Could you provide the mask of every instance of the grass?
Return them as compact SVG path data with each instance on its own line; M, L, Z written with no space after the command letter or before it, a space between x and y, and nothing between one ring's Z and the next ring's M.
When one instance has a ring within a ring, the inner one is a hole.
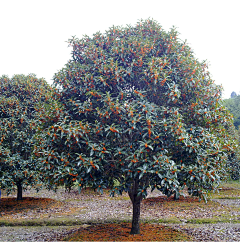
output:
M240 179L239 181L237 180L228 180L230 181L224 182L221 184L221 187L232 187L230 188L240 189Z
M84 223L81 221L77 220L75 221L69 218L55 218L51 219L41 219L23 220L8 220L0 219L0 226L11 226L9 227L18 226L70 226L81 225Z
M206 218L196 219L192 219L188 220L188 223L195 224L211 224L228 223L236 223L234 224L240 223L239 219L222 218L217 217L215 218Z
M235 181L231 181L226 183L221 184L221 185L218 191L210 193L210 199L240 199L240 183Z

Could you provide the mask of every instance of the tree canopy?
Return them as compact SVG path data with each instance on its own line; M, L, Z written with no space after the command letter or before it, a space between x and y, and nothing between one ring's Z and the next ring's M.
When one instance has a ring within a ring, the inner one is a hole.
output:
M22 199L22 190L28 186L30 186L38 188L39 180L39 173L36 168L37 160L32 159L32 153L34 145L32 139L36 131L36 119L35 121L36 114L44 101L48 98L48 94L50 87L44 79L39 79L34 75L32 74L27 76L21 75L16 75L11 78L4 76L0 77L0 138L1 136L0 145L0 186L9 192L17 186L18 192L17 199Z
M178 38L178 33L174 27L168 32L164 31L160 25L152 19L139 21L135 26L119 27L114 26L103 34L98 32L91 37L87 36L81 39L73 38L69 40L69 44L72 48L72 58L61 71L55 74L54 82L59 91L55 96L62 104L66 113L48 128L40 134L41 138L37 150L44 165L42 167L52 186L62 183L71 186L76 180L79 184L79 190L85 186L91 186L100 191L104 188L110 188L112 196L116 193L128 192L133 204L133 210L132 233L139 233L140 202L147 194L147 188L157 189L169 196L175 194L176 199L186 185L190 194L204 197L207 189L213 189L225 172L224 168L227 161L227 152L233 148L231 141L227 136L227 127L232 125L232 117L221 104L221 88L214 83L209 74L207 64L196 59L193 52L187 44Z

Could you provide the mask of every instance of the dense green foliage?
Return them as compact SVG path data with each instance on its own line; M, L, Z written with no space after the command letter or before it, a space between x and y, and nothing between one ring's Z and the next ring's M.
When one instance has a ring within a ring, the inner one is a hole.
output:
M49 86L44 79L38 79L33 75L26 76L22 75L16 75L11 78L4 76L0 77L0 138L1 136L0 145L0 185L3 189L7 189L9 192L17 186L18 190L18 199L21 199L23 189L28 186L34 187L38 188L40 174L36 168L38 161L33 159L32 153L34 145L32 139L36 131L36 113L38 113L39 109L48 96Z
M223 100L223 105L227 107L227 108L233 116L234 124L235 127L229 127L229 134L231 137L231 139L235 141L238 145L228 157L229 161L227 166L229 169L229 173L231 174L231 178L237 181L240 177L240 151L238 147L239 147L240 141L240 128L239 130L240 124L240 96L238 95L234 92L232 92L231 97L232 98Z
M174 193L178 198L180 190L187 186L190 194L204 196L206 189L213 189L226 172L225 167L227 161L228 153L232 151L235 145L228 134L228 128L233 126L231 117L227 110L222 106L220 99L221 88L214 83L209 74L206 63L198 61L187 44L178 39L178 33L174 28L166 33L159 24L152 20L139 21L136 26L120 27L112 27L103 34L97 33L90 37L86 36L81 39L74 38L68 41L72 49L72 58L60 72L55 75L54 82L59 90L55 96L62 104L61 112L57 115L57 105L49 114L51 118L45 115L45 120L53 120L43 127L38 137L39 143L35 150L42 164L41 172L45 174L52 189L62 183L70 187L76 180L79 184L79 191L84 186L92 186L100 191L107 187L111 187L111 194L127 191L133 203L133 226L132 233L139 233L138 221L141 199L146 196L148 187L156 188L169 196ZM58 122L54 121L56 115Z
M239 128L240 124L240 95L236 96L233 96L235 97L229 99L225 99L223 103L233 115L234 119L234 124L237 129Z

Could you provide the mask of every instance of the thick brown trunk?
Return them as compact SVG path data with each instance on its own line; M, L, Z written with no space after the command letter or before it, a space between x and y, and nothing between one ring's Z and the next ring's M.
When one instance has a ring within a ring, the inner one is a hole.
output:
M128 192L130 198L132 202L133 208L132 225L132 227L130 233L131 234L140 234L140 208L142 199L142 195L137 196L138 192L139 183L138 180L134 180L133 185L131 191Z
M135 201L133 203L133 213L132 222L132 226L130 234L140 234L140 210L141 200L139 199L135 199Z
M22 189L22 185L21 182L18 182L17 185L17 200L23 200L22 191L23 193Z

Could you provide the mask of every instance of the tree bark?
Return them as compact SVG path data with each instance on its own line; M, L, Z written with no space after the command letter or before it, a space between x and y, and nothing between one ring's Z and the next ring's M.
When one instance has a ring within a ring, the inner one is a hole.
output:
M22 186L21 182L18 182L17 185L17 200L23 200L22 192L23 192Z
M132 189L128 192L130 198L132 202L133 208L132 224L132 228L131 229L130 234L140 234L140 208L142 199L142 195L137 196L138 192L139 182L139 180L135 179L133 183Z

